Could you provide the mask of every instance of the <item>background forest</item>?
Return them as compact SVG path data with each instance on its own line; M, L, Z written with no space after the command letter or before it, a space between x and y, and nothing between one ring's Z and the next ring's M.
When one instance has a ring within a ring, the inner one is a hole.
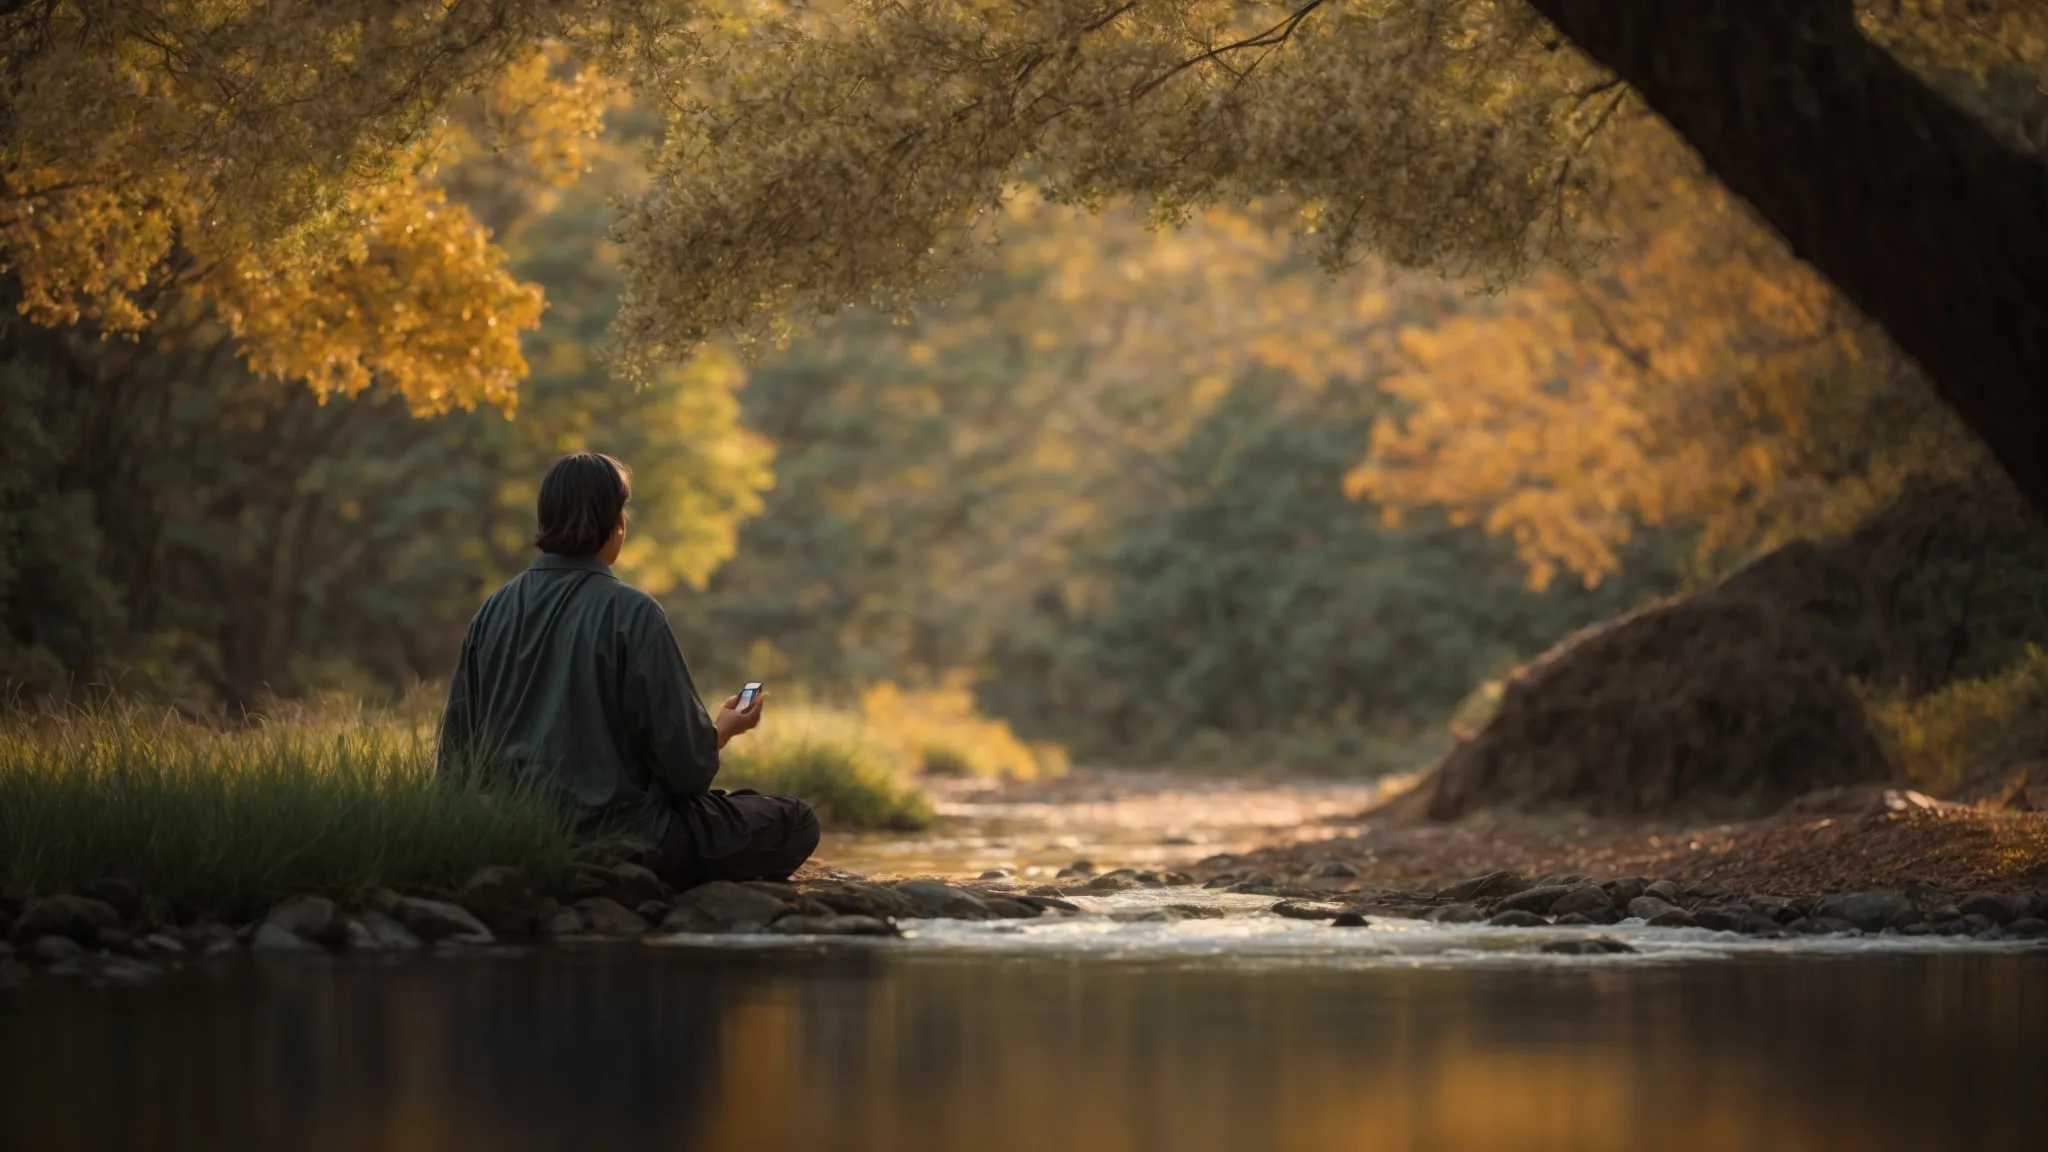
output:
M0 337L0 678L35 696L106 683L199 711L330 691L381 696L445 675L473 607L527 560L534 484L557 453L601 449L635 468L634 529L622 575L663 599L705 691L756 676L790 697L846 704L887 691L970 693L979 711L1088 760L1378 768L1413 762L1445 744L1446 723L1475 690L1579 628L1719 573L1771 546L1848 529L1918 476L1976 477L1983 454L1887 343L1727 196L1625 88L1594 88L1579 100L1580 146L1599 175L1561 257L1508 282L1397 270L1370 260L1327 271L1278 206L1201 209L1162 229L1134 202L1055 205L1020 187L1002 205L998 255L941 303L890 313L852 306L749 360L722 345L629 383L607 361L623 288L618 209L650 187L660 123L555 44L465 98L367 213L380 231L347 273L254 303L212 286L202 260L144 288L133 318L52 317L34 275L9 275ZM423 317L411 339L381 350L349 334L371 292L397 292ZM439 392L431 344L445 336L470 385ZM2026 101L1979 110L2024 134ZM1979 70L1963 78L1988 102L2005 90Z

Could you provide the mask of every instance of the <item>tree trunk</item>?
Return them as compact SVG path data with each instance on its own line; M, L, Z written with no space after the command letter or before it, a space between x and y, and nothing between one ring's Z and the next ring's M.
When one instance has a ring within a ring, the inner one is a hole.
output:
M1925 368L1944 397L1989 447L2036 509L2048 514L2048 163L2008 147L1858 32L1848 0L1530 0L1568 39L1629 82L1701 155L1710 170Z

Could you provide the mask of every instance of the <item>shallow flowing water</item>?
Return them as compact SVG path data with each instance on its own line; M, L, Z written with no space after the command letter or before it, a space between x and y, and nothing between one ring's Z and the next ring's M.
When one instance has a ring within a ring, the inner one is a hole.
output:
M1166 868L1183 866L1207 855L1299 840L1319 840L1355 829L1354 817L1401 785L1403 777L1374 780L1276 780L1163 771L1080 771L1059 780L1002 783L938 778L925 781L939 818L936 828L915 835L828 833L817 858L833 866L875 876L976 876L988 868L1008 868L1027 878L1049 877L1077 858L1086 857L1100 867Z
M1637 952L1567 957L1532 950L1592 930L1454 928L1391 919L1348 930L1273 916L1262 899L1177 890L1083 900L1087 914L1018 923L912 922L908 939L833 944L761 937L689 938L603 948L371 960L297 956L218 961L136 988L45 978L0 999L0 1109L8 1149L697 1149L1251 1152L1302 1149L2034 1149L2048 1126L2048 950L1931 938L1752 940L1697 930L1605 929ZM1205 903L1226 915L1170 922L1127 919L1165 903Z

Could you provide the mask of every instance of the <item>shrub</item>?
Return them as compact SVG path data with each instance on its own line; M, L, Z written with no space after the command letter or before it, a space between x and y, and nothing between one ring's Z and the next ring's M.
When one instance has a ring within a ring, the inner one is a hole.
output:
M916 764L921 771L936 775L1023 779L1063 775L1069 768L1063 751L1053 744L1026 744L1017 737L1005 722L978 715L968 680L956 674L940 688L909 692L888 681L871 687L861 696L861 715L878 739L893 746L901 757Z
M180 909L250 911L286 894L323 893L346 901L381 887L453 887L483 864L518 864L544 887L565 877L573 849L570 819L554 802L519 788L435 776L431 730L393 715L285 713L225 732L126 705L0 718L0 882L31 892L53 892L97 878L122 877Z
M909 830L925 827L933 817L929 801L911 784L901 758L890 742L879 738L854 716L823 709L783 709L760 728L727 747L717 785L794 796L813 804L824 821L859 828Z
M2004 670L1979 678L1958 680L1917 698L1865 694L1865 708L1889 760L1924 789L1947 792L1978 772L2048 751L2048 651L2030 644L2018 659Z

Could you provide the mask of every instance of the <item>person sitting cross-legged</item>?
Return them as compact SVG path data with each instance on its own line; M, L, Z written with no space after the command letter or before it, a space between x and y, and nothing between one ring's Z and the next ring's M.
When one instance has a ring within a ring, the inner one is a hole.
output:
M631 472L609 456L584 452L560 458L543 478L538 499L538 558L484 602L467 629L450 686L438 751L439 771L480 770L490 779L516 777L541 785L574 803L581 835L625 834L654 846L650 864L663 881L678 889L711 880L785 879L809 857L819 842L820 826L812 807L797 799L713 788L725 743L761 723L765 693L743 712L735 695L712 717L699 697L662 608L654 599L619 580L612 571L626 534Z

